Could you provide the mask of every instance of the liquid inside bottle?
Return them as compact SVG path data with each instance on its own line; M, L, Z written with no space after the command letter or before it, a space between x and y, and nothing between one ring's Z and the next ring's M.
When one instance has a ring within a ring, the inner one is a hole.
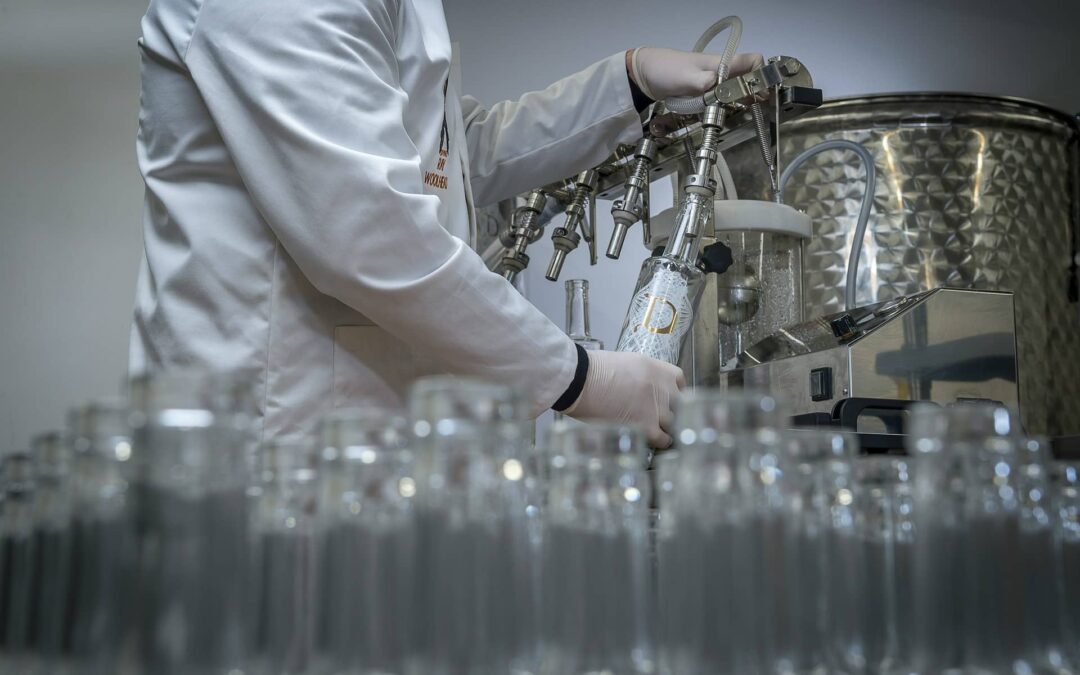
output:
M637 285L628 310L616 350L624 352L636 352L678 366L682 344L693 324L697 307L704 288L704 272L697 265L701 233L705 231L712 216L711 200L700 193L690 193L685 196L679 212L674 230L663 255L651 257L643 263Z
M624 352L636 352L673 364L678 364L682 343L693 324L695 309L702 292L704 273L697 267L667 256L649 258L643 265L640 278L623 326L617 349Z

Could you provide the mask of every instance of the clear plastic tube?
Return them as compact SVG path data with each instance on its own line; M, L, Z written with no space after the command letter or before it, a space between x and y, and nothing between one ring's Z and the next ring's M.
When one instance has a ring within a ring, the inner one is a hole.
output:
M846 140L830 140L811 147L794 158L785 168L779 180L780 200L783 201L783 193L787 183L798 168L809 159L823 152L831 150L850 150L859 156L864 166L866 185L848 259L845 289L845 309L850 310L856 306L856 289L858 268L863 246L863 242L873 206L874 196L876 189L876 170L873 156L860 144Z

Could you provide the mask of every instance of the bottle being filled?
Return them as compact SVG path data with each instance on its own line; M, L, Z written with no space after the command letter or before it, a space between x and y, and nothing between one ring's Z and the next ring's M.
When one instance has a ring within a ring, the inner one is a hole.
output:
M696 308L704 287L704 272L699 265L700 240L712 215L712 207L716 184L712 177L718 154L718 139L723 120L722 108L715 104L708 107L703 115L702 125L704 129L702 144L695 154L695 172L687 180L674 228L662 255L648 258L643 264L636 288L627 313L617 347L617 351L636 352L677 365L683 341L693 324Z

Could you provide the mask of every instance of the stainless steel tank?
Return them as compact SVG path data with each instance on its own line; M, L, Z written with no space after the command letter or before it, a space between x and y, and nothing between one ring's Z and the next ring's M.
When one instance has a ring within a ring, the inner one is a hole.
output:
M1080 434L1080 308L1076 300L1076 262L1080 208L1077 121L1073 117L1032 102L967 94L917 93L838 99L781 126L780 162L828 139L848 139L862 144L874 155L878 181L858 275L857 304L870 304L942 286L1014 291L1022 415L1030 433ZM863 192L863 170L855 153L830 150L810 160L790 179L784 201L811 216L814 231L804 250L804 313L808 318L842 310L847 258ZM734 148L728 155L741 198L767 199L768 182L755 147Z

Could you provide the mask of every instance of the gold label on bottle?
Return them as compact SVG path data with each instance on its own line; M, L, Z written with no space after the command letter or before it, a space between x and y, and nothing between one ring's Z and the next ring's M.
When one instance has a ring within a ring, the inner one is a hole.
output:
M645 314L640 326L650 333L661 335L671 334L675 329L679 315L677 307L665 297L656 295L648 295L649 299Z

